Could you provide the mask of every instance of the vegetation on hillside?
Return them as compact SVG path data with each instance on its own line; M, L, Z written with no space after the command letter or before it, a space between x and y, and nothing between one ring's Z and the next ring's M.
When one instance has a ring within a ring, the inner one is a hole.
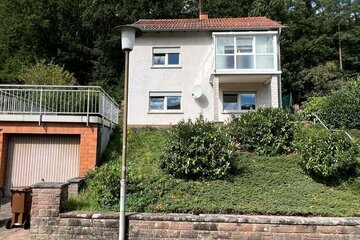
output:
M310 98L308 102L304 105L304 112L307 114L316 114L324 121L326 125L332 128L353 129L360 129L360 75L358 77L351 79L338 90L337 91L333 91L327 95L320 97L316 97Z
M334 188L315 181L304 173L299 164L299 156L293 155L273 157L261 156L246 152L238 153L235 159L234 169L229 176L221 180L199 181L180 179L175 178L167 174L159 167L162 151L165 147L167 135L167 130L149 129L132 130L129 135L128 178L127 212L173 212L196 213L231 213L264 214L319 216L360 216L360 177L352 177ZM118 199L120 170L118 148L117 144L111 146L107 151L112 160L88 174L86 179L87 187L78 197L70 199L68 210L78 209L85 210L118 210ZM120 138L118 132L114 139ZM117 155L111 155L110 152Z
M254 151L258 154L272 156L287 153L291 151L291 140L292 142L296 124L296 115L280 109L265 108L261 108L256 111L247 113L240 116L233 116L227 127L229 134L234 142L243 148L249 151Z
M321 126L316 127L312 126L301 126L296 133L294 142L293 143L297 151L301 156L300 165L306 173L318 180L331 185L335 185L344 180L348 179L348 178L357 174L356 163L356 157L359 152L359 147L357 145L341 132L332 132L325 129Z
M160 162L160 166L168 173L178 178L191 179L220 179L226 177L232 169L233 161L235 150L230 137L222 126L217 126L212 122L206 121L202 115L194 121L189 120L185 121L183 120L172 127L168 133L167 140L164 147Z
M18 76L19 81L23 84L32 85L76 85L76 79L73 74L67 71L62 67L53 63L53 62L46 63L44 59L43 61L37 61L34 65L22 67Z
M122 84L123 58L119 38L113 34L113 28L118 25L133 23L141 18L198 18L198 0L155 1L151 0L116 0L102 1L40 0L34 1L12 0L1 0L0 5L0 83L18 83L21 67L35 64L38 58L62 66L73 74L80 85L100 85L119 101L122 97L117 91ZM360 64L359 58L360 50L360 1L343 0L339 1L327 0L307 0L303 1L283 0L203 0L203 11L208 11L211 18L228 17L266 16L287 26L281 33L282 78L284 94L292 93L296 103L310 96L323 95L340 86L351 76L359 74Z

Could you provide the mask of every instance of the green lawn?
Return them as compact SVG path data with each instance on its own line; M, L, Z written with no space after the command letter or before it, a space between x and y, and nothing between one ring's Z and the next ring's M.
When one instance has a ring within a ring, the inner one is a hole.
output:
M159 160L167 131L159 130L141 130L130 133L129 148L129 172L130 180L127 207L127 211L148 212L175 212L198 213L229 213L252 214L300 215L343 216L360 216L360 177L348 181L337 187L329 187L315 181L303 173L297 163L298 156L262 157L247 153L240 153L236 160L236 168L233 173L228 179L212 181L190 181L175 179L163 173L159 166ZM91 194L96 194L94 189L86 189L79 197L71 199L69 209L95 210L117 209L117 207L106 207L91 200Z

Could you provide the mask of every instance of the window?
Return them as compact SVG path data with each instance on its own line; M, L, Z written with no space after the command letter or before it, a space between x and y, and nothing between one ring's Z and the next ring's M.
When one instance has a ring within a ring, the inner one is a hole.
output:
M150 92L149 101L149 110L154 112L161 111L177 111L181 110L181 92Z
M254 110L256 109L256 93L252 92L240 92L242 93L225 92L223 95L223 109L226 113L226 111L231 112L241 111Z
M239 69L252 69L254 68L253 43L253 38L243 38L237 37L236 40L237 45L236 64L236 68Z
M242 70L257 69L266 70L270 69L275 70L275 61L274 46L273 42L274 36L261 35L257 36L229 36L219 35L215 37L216 52L215 57L215 65L216 69L231 70Z
M179 66L180 64L180 49L179 47L175 47L163 48L155 47L157 48L153 48L153 66Z
M219 37L217 38L216 57L217 55L216 68L219 69L233 69L234 67L234 40L233 38L223 37Z

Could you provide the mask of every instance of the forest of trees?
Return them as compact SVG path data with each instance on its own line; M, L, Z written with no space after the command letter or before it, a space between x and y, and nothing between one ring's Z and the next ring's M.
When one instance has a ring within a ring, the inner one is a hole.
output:
M59 65L71 73L79 85L100 85L119 101L121 96L118 92L122 85L123 61L124 57L121 49L119 36L114 35L112 29L118 25L132 23L141 18L198 18L198 0L71 0L0 0L0 83L24 83L20 76L26 68L45 62ZM340 87L346 80L360 73L360 4L357 0L202 0L202 10L209 13L210 18L230 17L266 16L285 25L281 35L282 61L282 78L284 95L291 93L296 103L310 96L320 96Z

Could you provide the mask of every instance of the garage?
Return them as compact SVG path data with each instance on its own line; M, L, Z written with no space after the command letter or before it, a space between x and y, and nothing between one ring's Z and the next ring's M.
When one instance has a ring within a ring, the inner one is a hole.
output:
M14 186L28 186L41 181L52 182L64 182L71 178L79 176L80 154L80 135L45 134L9 134L7 141L7 167L6 176L5 195L10 196L10 188Z

